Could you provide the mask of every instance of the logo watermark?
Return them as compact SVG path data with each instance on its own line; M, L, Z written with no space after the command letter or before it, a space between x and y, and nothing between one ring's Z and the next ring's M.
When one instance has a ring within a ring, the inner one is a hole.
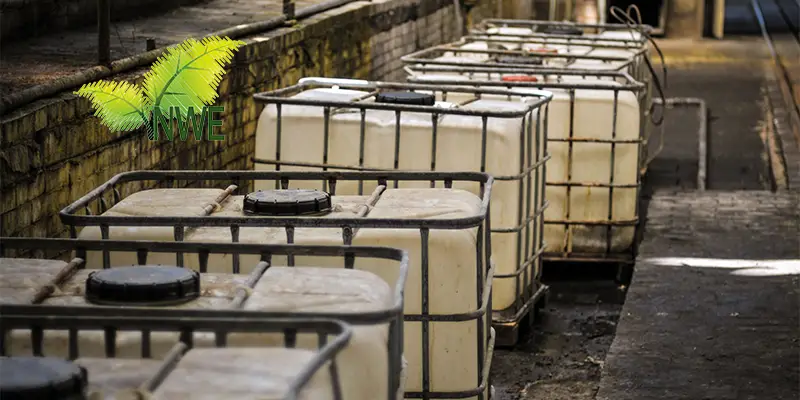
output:
M218 141L226 139L220 131L223 124L219 116L225 107L213 105L218 96L217 89L225 73L225 67L231 60L235 52L246 43L225 38L208 37L201 40L191 38L166 50L145 75L143 87L125 82L99 81L83 85L75 94L90 100L95 110L94 114L113 132L125 132L145 128L150 140L158 140L162 137L168 141L189 139Z
M222 121L214 118L214 113L220 113L224 112L224 107L220 106L213 106L209 107L203 106L200 113L196 114L193 107L189 107L185 117L182 116L182 110L178 107L169 107L169 114L163 114L160 108L155 109L153 114L150 140L158 140L159 132L163 132L165 139L172 141L177 136L181 141L185 141L189 136L189 128L191 125L191 130L195 140L202 140L204 132L207 132L207 140L216 141L224 140L225 138L223 134L214 133L214 127L220 127L223 125Z

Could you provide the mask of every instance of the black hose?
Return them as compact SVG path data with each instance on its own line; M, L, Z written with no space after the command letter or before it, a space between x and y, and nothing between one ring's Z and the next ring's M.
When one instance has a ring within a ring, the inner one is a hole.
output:
M656 72L648 55L644 55L646 64L651 75L662 102L661 111L658 118L654 119L656 113L654 112L656 104L654 101L650 106L651 120L656 126L660 126L664 120L664 105L666 101L664 90L667 86L667 69L663 53L658 45L649 33L638 27L642 26L641 13L636 5L630 4L625 12L617 6L611 6L609 11L613 17L633 30L636 30L648 40L654 47L660 58L663 76L663 85ZM633 11L637 16L636 20L632 16Z

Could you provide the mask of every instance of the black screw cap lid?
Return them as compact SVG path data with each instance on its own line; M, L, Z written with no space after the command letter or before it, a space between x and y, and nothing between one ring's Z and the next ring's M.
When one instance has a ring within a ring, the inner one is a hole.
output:
M384 92L386 93L381 93L376 96L376 102L381 103L386 103L406 105L433 106L435 103L435 97L430 94L411 92Z
M542 65L543 63L543 58L539 57L527 56L505 56L501 57L498 57L497 62L504 64L519 64Z
M579 28L574 27L558 26L546 26L542 32L547 34L562 35L569 35L582 36L584 32Z
M58 358L44 357L0 357L0 370L2 374L0 381L0 399L7 400L63 400L84 399L88 380L85 368L73 363Z
M185 303L195 299L200 295L200 277L198 272L189 269L171 266L150 265L146 266L133 266L112 268L91 273L86 281L86 296L87 301L97 304L134 306L139 305L172 305Z
M248 194L243 201L243 211L249 214L271 216L295 216L322 213L331 211L332 206L331 196L327 193L315 190L297 189L285 189L283 190L277 190L259 191Z

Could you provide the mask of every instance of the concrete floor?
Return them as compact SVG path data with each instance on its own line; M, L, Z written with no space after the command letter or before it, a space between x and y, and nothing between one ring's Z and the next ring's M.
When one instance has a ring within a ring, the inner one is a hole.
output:
M612 346L606 357L597 400L682 399L781 399L792 400L800 398L800 242L800 194L787 192L777 193L758 191L665 191L656 192L651 202L645 238Z

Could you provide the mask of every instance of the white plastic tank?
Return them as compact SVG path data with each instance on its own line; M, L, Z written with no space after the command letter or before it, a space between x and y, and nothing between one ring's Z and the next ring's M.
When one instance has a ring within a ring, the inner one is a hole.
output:
M584 54L591 50L591 46L585 41L579 41L538 38L533 38L529 36L534 32L528 28L508 27L488 28L484 34L474 35L476 43L480 43L479 38L483 36L495 43L509 50L519 50L521 49L529 51L556 50L560 53L575 54Z
M598 42L611 45L618 44L644 43L646 38L641 33L638 27L628 29L624 28L609 28L584 24L582 25L593 30L600 30L600 33L587 33L584 29L572 26L565 26L553 25L548 21L532 21L528 20L506 21L499 23L490 20L486 20L470 31L472 35L491 35L507 37L518 35L528 40L545 38L551 40L563 40L578 41L582 40ZM553 35L559 35L559 38L554 38ZM568 35L569 39L563 37Z
M443 56L439 59L446 60L453 60L457 61L461 58L465 58L470 60L483 61L489 58L485 53L481 53L459 52L457 54L453 52L445 52ZM459 47L460 49L471 50L477 50L481 51L489 49L488 43L483 42L474 42Z
M153 377L164 362L160 359L151 359L91 358L78 358L72 362L82 367L87 371L88 384L87 389L90 399L105 400L134 400L138 399L137 389L149 379Z
M416 70L411 67L409 81L437 85L449 85L458 80L480 79L510 84L527 80L526 86L510 86L516 91L531 91L530 85L553 93L548 112L548 152L551 157L547 164L547 179L545 221L607 221L611 224L616 222L631 221L636 218L637 178L640 162L639 148L641 107L639 92L632 90L618 90L636 83L627 78L593 76L537 75L535 69L528 75L495 73L478 78L476 73L464 74L457 78L434 71ZM545 224L544 237L547 253L606 253L607 226ZM574 186L570 188L556 183L570 182L591 184L611 182L611 143L572 142L572 146L563 140L570 138L570 129L573 138L628 141L614 145L614 184L628 186L615 188L610 199L608 187ZM625 251L633 244L635 227L615 227L611 231L611 252ZM459 102L468 98L465 94L449 93L448 100ZM599 85L594 89L580 89L580 85ZM571 107L570 88L574 88L574 106ZM615 133L613 123L615 103L617 109ZM612 213L609 217L609 200L612 203Z
M363 188L368 195L355 195L359 187L355 179L339 179L334 196L307 188L321 185L321 179L306 180L295 179L290 182L293 189L273 190L274 185L256 180L256 187L265 190L244 196L230 196L221 202L207 218L264 218L263 226L242 226L239 231L239 242L264 244L289 242L284 224L270 226L269 219L282 211L282 215L295 221L330 220L329 227L299 227L292 229L292 243L307 245L343 245L343 234L334 219L353 218L364 222L353 226L352 245L388 246L408 251L412 266L406 282L404 311L407 316L423 314L422 256L426 255L429 263L427 313L433 316L471 313L485 306L478 293L486 289L488 277L484 250L477 246L487 239L477 233L484 220L488 202L468 191L454 188L460 186L477 188L489 177L475 173L472 179L454 179L453 189L442 188L442 180L459 176L451 174L440 174L438 188L430 188L428 174L416 181L400 179L399 189L375 185L378 174L358 173L367 180ZM488 329L477 330L477 323L486 324L485 315L461 322L434 321L429 323L430 352L427 361L430 366L430 390L449 392L467 391L477 388L488 336ZM406 391L422 391L423 340L421 322L409 321L404 324L404 355L408 363ZM147 213L146 199L165 195L163 191L141 191L127 197L97 218L121 213L116 207L134 214ZM187 227L184 240L188 242L230 242L232 238L229 227ZM387 269L384 261L368 262L356 259L355 268L374 273L390 285L397 283L397 272ZM280 268L272 267L265 274L265 285L288 279L274 288L291 287L296 279L308 288L314 285L318 278L269 276ZM308 256L296 256L294 262L299 265L342 268L342 260ZM212 272L231 271L233 256L211 254L207 269ZM151 234L142 232L150 227L141 227L136 230L119 230L113 225L109 231L111 239L137 240ZM135 262L135 253L110 252L110 260L116 265ZM322 300L322 305L314 303L314 307L326 307L331 312L352 310L353 305ZM438 229L435 224L452 224L465 218L475 219L475 223L461 229ZM78 239L99 239L101 231L95 226L87 226L78 235ZM403 229L378 226L387 219L408 220L410 225ZM269 288L257 286L246 305L257 304L262 293L271 293ZM311 128L309 123L299 131L285 136L284 142L293 143ZM423 250L419 227L430 226L427 249ZM330 283L331 277L318 273L321 289L336 290ZM241 256L244 273L258 261L258 257ZM185 266L196 269L199 265L196 256L184 254ZM90 265L102 265L100 253L88 255ZM197 200L199 205L218 196L218 191L208 191L206 199ZM290 265L286 257L272 258L273 265ZM259 174L252 171L230 171L233 175ZM260 307L278 306L273 296L271 301ZM291 115L296 109L284 107L284 115ZM284 307L295 307L297 303L287 300ZM310 141L305 144L307 150L316 145ZM393 185L392 176L388 173L388 184ZM174 257L164 260L174 264ZM351 195L337 195L349 191ZM165 235L163 240L173 240Z
M218 348L196 349L189 351L152 394L152 400L194 399L217 400L217 399L278 400L284 399L289 392L292 383L307 364L312 361L316 353L308 350L279 348L255 348ZM333 400L331 380L327 367L322 367L301 393L299 399L312 400ZM343 398L351 398L352 394L345 393L343 387ZM373 393L374 398L378 397L378 393Z
M369 97L368 91L323 87L300 91L290 99L335 99L343 104L341 112L329 117L328 163L360 166L361 113L356 109L348 109L354 99L365 97L361 102L373 104L426 104L434 106L424 111L398 113L392 110L365 109L363 119L364 131L363 166L367 168L420 171L431 170L434 164L436 171L480 171L485 157L485 172L496 176L516 176L521 174L521 162L531 165L538 159L533 152L530 160L519 152L532 141L544 143L545 131L533 132L532 137L520 134L524 124L539 119L538 109L517 100L513 101L497 98L476 100L464 105L458 105L448 97L448 102L434 102L434 95L421 92L387 92L377 97ZM324 162L323 153L325 122L323 106L302 106L282 104L280 117L282 132L280 160L320 164ZM533 216L542 203L541 189L534 181L528 188L524 177L517 180L496 180L492 190L491 220L493 229L510 229L520 225L526 216ZM518 256L517 233L494 233L492 237L492 255L497 267L496 274L512 274L526 258L525 253ZM276 142L279 119L276 104L268 104L260 116L256 136L256 158L274 159L277 153ZM514 279L495 279L493 285L493 310L504 310L523 297L524 283L517 287ZM532 229L527 246L529 250L538 242L539 229ZM433 126L432 117L434 112L439 115L436 121L436 152L433 160ZM354 194L356 187L338 185L337 193ZM487 116L485 154L482 148L483 116ZM517 113L514 117L487 117L498 111ZM423 192L409 192L408 200L422 201ZM527 266L528 280L537 275L535 263ZM447 110L464 110L476 113L472 115L447 114ZM274 166L256 163L255 170L274 170ZM541 92L531 97L545 102L549 93ZM453 186L477 192L477 185L465 186L457 183ZM324 79L308 78L308 82L328 82ZM395 164L395 147L399 143L398 158ZM352 84L365 81L340 80ZM524 237L521 243L523 253L526 246ZM532 204L526 209L528 195ZM400 136L396 136L399 118ZM377 204L384 204L385 196ZM520 190L524 198L520 202Z
M222 399L283 400L290 391L290 386L318 355L314 352L302 349L263 348L222 348L190 350L167 374L166 378L148 398L159 399ZM4 394L14 398L41 398L111 400L139 400L143 392L141 386L158 375L160 369L170 360L102 358L80 358L72 362L53 357L0 357L0 366L4 372L0 385ZM315 400L334 400L331 376L327 368L323 366L300 391L300 399Z
M600 25L581 25L600 33L586 33L585 29L567 24L554 24L548 21L522 20L495 20L489 19L482 22L471 31L472 35L462 40L471 44L481 42L480 38L505 39L519 40L522 45L514 50L540 47L544 42L549 47L559 47L559 52L580 56L590 56L626 58L632 61L578 59L570 63L569 68L605 71L626 71L638 81L645 83L647 88L647 101L650 102L651 80L650 73L645 63L650 54L648 43L648 37L639 31L647 29L646 25L629 28L612 28ZM552 67L562 68L565 64L562 58L548 58L546 64ZM568 52L560 47L568 43L572 46ZM584 46L590 47L592 51L583 51Z
M301 314L305 312L353 313L388 310L394 305L394 293L380 277L363 270L299 267L295 268L271 267L265 272L256 269L251 275L206 273L202 274L183 268L160 266L130 266L100 270L77 269L79 263L48 260L0 258L1 303L6 304L39 304L57 306L128 305L178 309L204 309L211 310L242 309L251 311L289 312ZM340 365L339 372L344 396L355 399L376 399L376 393L388 393L388 325L356 327L350 344L339 356ZM283 334L249 334L233 333L228 336L228 346L283 346ZM80 332L77 350L82 357L101 357L105 356L104 335L99 332ZM117 332L116 353L117 358L139 358L141 354L141 335L137 332ZM63 331L47 331L43 345L45 354L67 357L68 335ZM162 357L178 340L178 333L153 333L150 338L152 357ZM28 355L32 353L29 331L13 331L7 339L11 355ZM300 334L298 338L298 347L317 348L316 334ZM195 346L214 346L214 335L197 333L195 337ZM235 302L236 295L244 295L243 304Z

